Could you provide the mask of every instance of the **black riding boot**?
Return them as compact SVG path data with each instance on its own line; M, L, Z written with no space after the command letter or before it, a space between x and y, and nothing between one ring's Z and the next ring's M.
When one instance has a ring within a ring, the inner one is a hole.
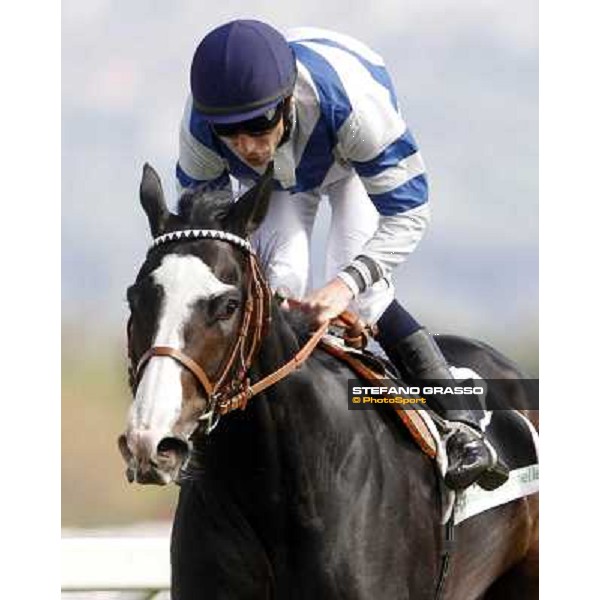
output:
M435 403L436 410L444 419L464 424L452 434L447 443L449 466L444 480L451 489L463 489L476 482L485 489L492 490L503 484L508 477L508 471L504 465L498 462L497 454L485 440L480 425L473 410L465 407L448 407L448 398L440 394L429 398ZM393 348L387 348L382 344L391 361L402 371L406 372L409 378L416 381L431 380L444 380L453 379L447 363L435 340L425 329L421 328L396 342Z

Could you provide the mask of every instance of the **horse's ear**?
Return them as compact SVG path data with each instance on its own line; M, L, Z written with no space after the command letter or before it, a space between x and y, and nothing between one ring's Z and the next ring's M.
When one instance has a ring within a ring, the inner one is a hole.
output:
M159 176L147 162L143 168L143 174L140 186L140 198L141 204L148 218L152 235L153 237L157 237L163 233L170 214L165 202L163 191Z
M226 228L231 231L243 237L247 237L257 229L263 220L267 212L273 183L273 162L271 162L264 173L255 186L248 191L233 204L226 218Z

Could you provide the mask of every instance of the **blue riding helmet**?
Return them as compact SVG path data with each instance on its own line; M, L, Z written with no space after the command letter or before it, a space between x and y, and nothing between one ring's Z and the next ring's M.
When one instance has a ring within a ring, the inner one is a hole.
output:
M192 61L190 77L192 94L195 108L205 120L211 123L235 123L252 119L265 113L291 94L295 84L297 72L294 53L283 36L271 26L256 20L236 20L212 30L198 45Z

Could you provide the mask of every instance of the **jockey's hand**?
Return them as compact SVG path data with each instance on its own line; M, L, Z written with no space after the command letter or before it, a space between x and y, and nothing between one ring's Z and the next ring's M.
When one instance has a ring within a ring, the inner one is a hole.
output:
M321 325L326 321L335 318L345 310L353 298L353 294L349 287L339 278L335 278L323 287L312 292L302 300L301 309L311 315L317 325Z

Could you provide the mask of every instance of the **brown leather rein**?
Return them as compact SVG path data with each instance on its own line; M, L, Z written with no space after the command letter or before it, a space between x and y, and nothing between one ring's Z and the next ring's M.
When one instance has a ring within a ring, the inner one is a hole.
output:
M245 409L250 399L283 379L303 364L317 346L328 329L329 321L322 324L292 359L269 375L252 384L248 377L248 372L262 341L266 335L270 324L271 304L271 293L258 264L257 259L246 240L225 232L209 230L186 230L165 235L155 239L153 247L172 241L187 239L217 239L229 242L245 250L248 257L248 274L246 286L246 301L239 333L235 344L229 356L223 363L215 380L211 381L204 368L180 350L167 346L152 346L140 358L135 369L135 385L138 385L144 369L153 357L168 357L176 361L191 373L204 391L208 399L207 409L199 420L206 421L210 432L217 424L213 419L236 409Z

